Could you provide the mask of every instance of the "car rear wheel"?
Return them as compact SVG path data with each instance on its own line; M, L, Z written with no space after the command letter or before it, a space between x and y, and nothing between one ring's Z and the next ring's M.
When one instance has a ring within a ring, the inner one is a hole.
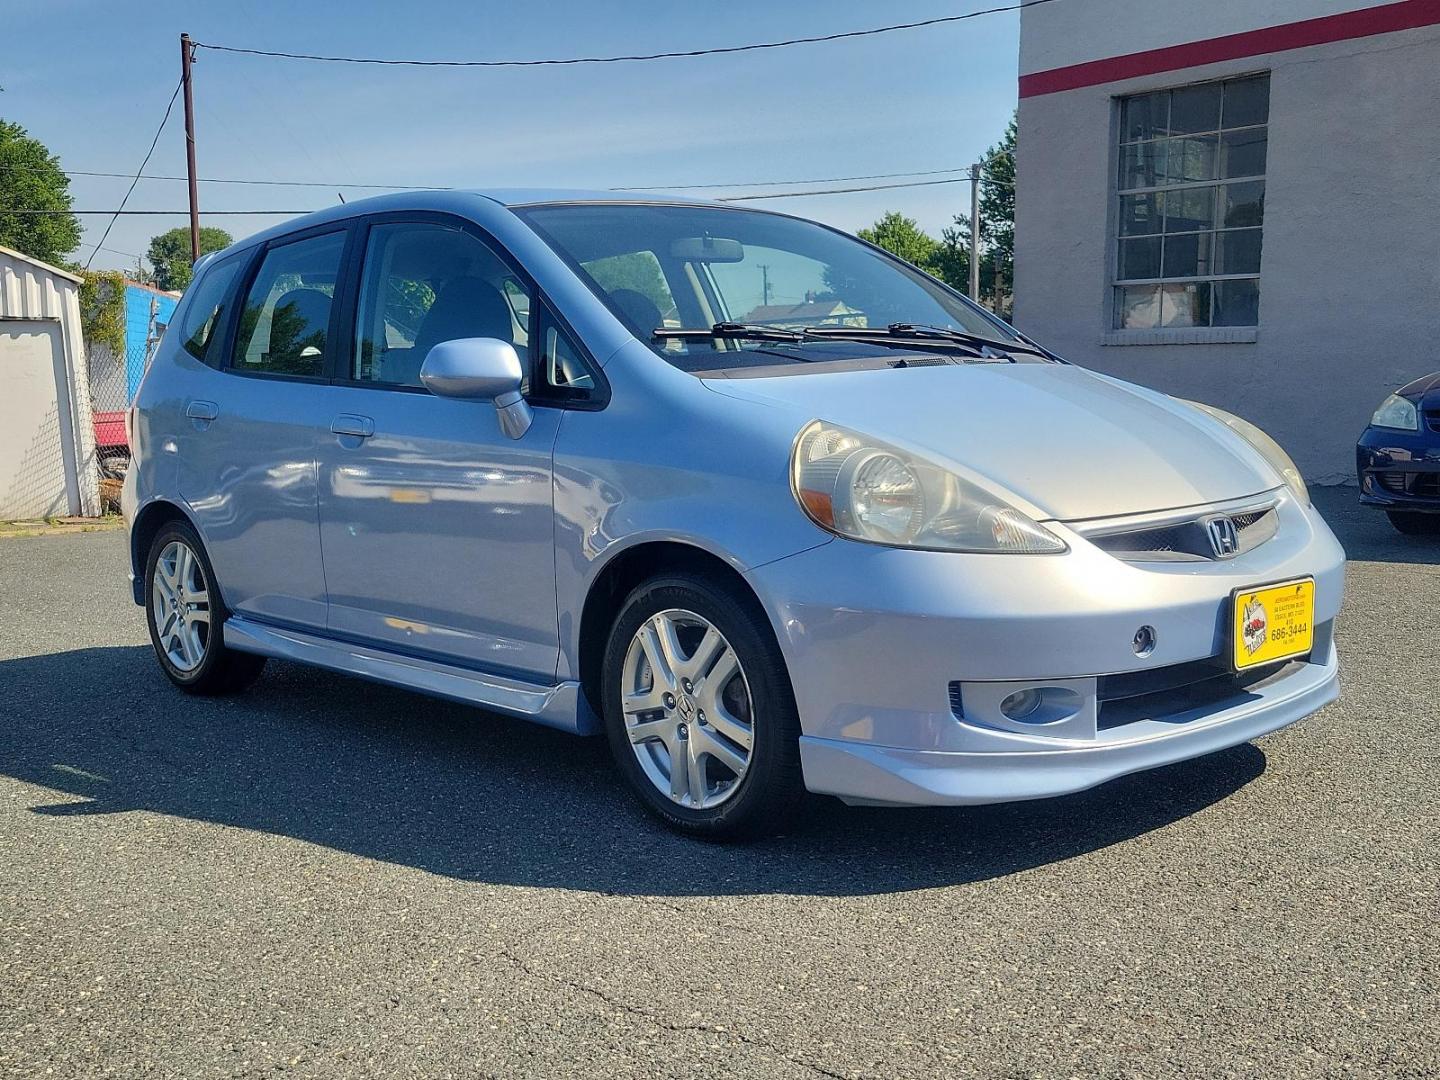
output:
M700 575L678 574L655 578L634 589L623 605L610 634L603 667L604 720L615 762L641 803L671 826L688 833L718 838L772 831L786 825L803 790L798 757L799 724L789 680L771 628L752 598L739 596L723 582Z
M167 677L184 691L202 696L236 692L257 678L266 659L225 647L222 630L226 613L213 570L197 535L188 524L177 522L164 526L153 541L146 566L147 623L154 651Z
M1440 535L1440 514L1394 511L1387 511L1387 516L1396 530L1407 535Z

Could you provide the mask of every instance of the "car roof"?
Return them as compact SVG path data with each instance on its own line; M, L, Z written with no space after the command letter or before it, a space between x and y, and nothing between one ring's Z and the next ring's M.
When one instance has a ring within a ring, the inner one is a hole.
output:
M702 202L711 205L724 205L706 200L698 200L690 197L638 191L619 191L611 189L569 189L514 188L510 189L475 189L471 193L485 197L509 207L553 203L598 202L614 203L619 202L649 203L660 202L693 203Z

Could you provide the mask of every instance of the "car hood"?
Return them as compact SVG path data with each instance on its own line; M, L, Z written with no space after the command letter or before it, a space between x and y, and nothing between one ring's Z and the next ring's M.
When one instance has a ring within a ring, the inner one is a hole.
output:
M1282 480L1246 442L1220 422L1168 396L1069 365L1023 364L956 365L705 380L716 393L790 411L798 428L811 418L831 421L942 462L950 462L972 470L1025 501L1044 518L1067 521L1171 509L1244 497L1278 487Z
M1434 372L1414 380L1398 389L1394 393L1428 409L1440 408L1440 372Z

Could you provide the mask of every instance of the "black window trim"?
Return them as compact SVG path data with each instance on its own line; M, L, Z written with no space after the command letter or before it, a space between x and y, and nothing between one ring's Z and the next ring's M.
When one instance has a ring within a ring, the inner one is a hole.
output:
M532 405L554 407L583 411L600 411L607 406L611 397L610 386L601 366L555 305L542 296L534 306L531 322L533 327L531 375L527 399ZM592 378L594 385L591 389L555 386L549 382L544 353L544 331L547 319L567 339Z
M332 381L329 374L336 349L335 343L349 278L348 272L354 244L354 219L346 219L339 222L331 222L279 236L256 246L237 293L240 302L234 305L228 322L225 345L218 370L237 377L320 385L324 385ZM266 258L270 252L291 244L331 234L341 235L344 242L337 271L335 301L331 305L325 350L320 366L321 374L317 376L242 370L234 366L240 313Z
M327 378L331 384L380 391L429 395L425 387L352 378L350 353L358 327L358 307L370 231L374 226L390 224L437 224L463 231L484 244L529 293L531 302L527 329L529 358L521 358L529 376L526 400L533 406L592 411L605 408L611 397L609 384L590 350L513 253L490 232L468 218L448 212L425 210L397 210L358 215L348 220L352 235L342 270L344 282L343 297L336 306L341 328L336 340L344 341L344 350L327 348ZM595 377L596 387L582 396L536 392L545 382L538 330L541 310L547 310Z

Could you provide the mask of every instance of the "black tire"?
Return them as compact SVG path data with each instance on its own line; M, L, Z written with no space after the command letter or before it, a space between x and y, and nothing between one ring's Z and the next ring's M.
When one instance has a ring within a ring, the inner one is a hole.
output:
M1396 511L1387 511L1387 515L1394 528L1402 534L1427 536L1440 535L1440 514Z
M189 523L177 521L162 526L152 543L145 565L145 605L147 627L155 653L163 671L173 684L189 694L212 696L238 692L254 681L264 668L265 658L227 648L223 642L223 626L227 613L221 592L203 544ZM177 542L186 545L197 559L209 599L210 622L203 636L203 652L199 663L188 669L178 666L171 658L161 640L161 629L156 622L155 594L157 567L162 555L170 545Z
M632 791L644 807L679 832L706 838L734 838L778 831L791 822L804 791L799 758L799 720L789 677L772 629L754 598L709 575L679 571L650 579L630 592L611 629L602 665L603 718L614 760ZM673 609L694 613L710 623L725 637L738 660L749 688L752 741L748 766L731 794L716 807L697 808L681 805L655 786L642 767L631 744L622 704L622 683L627 652L640 627L656 614Z

